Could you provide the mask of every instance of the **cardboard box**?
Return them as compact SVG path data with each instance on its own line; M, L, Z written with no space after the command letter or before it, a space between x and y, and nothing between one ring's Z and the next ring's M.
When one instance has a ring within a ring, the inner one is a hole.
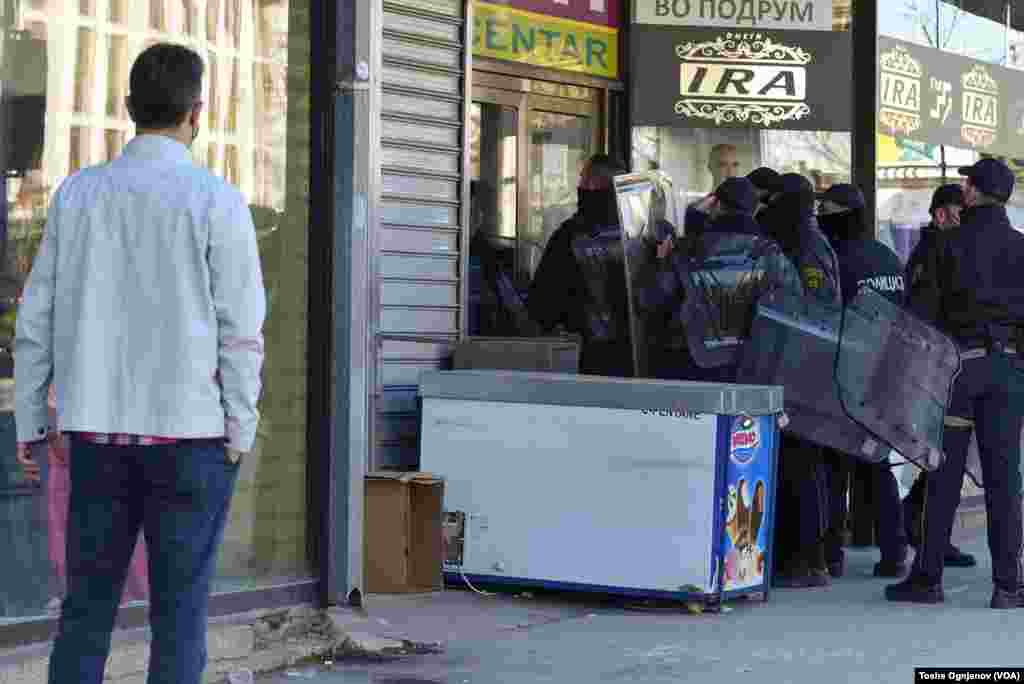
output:
M409 473L380 471L366 475L364 552L365 558L365 585L367 593L411 593L437 591L442 588L442 511L444 491L444 479L428 473L417 472Z
M456 345L452 366L457 370L505 370L564 373L571 374L578 373L581 341L577 335L563 337L529 338L468 337Z

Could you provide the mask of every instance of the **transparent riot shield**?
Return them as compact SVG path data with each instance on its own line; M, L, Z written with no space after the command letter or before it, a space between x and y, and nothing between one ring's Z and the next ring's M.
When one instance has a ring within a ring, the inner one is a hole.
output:
M776 291L760 299L751 328L750 342L741 348L736 381L745 384L780 385L784 387L785 409L789 422L785 430L810 442L832 448L869 463L879 463L889 456L890 448L849 418L838 396L834 375L842 310L812 297L803 297L784 291Z
M675 197L670 179L658 171L617 176L614 182L621 222L628 297L631 338L633 342L634 370L636 377L651 377L649 352L659 333L659 322L647 306L648 296L658 285L659 274L658 245L677 236L676 224L671 221L676 216Z
M841 321L835 372L836 389L845 412L852 420L893 448L906 460L929 470L937 468L943 460L942 442L946 410L954 382L960 368L959 352L953 341L870 287L862 287L844 309Z

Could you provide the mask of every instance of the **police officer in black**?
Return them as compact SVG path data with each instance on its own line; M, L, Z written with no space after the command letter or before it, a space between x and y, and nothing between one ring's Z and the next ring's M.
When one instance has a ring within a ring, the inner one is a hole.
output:
M961 225L946 234L933 289L936 295L927 301L914 301L914 306L959 344L963 369L957 378L947 415L961 419L966 427L948 426L944 435L945 463L927 479L924 538L908 579L886 588L887 600L937 604L943 601L942 579L944 559L957 507L972 429L976 430L984 480L989 544L992 557L994 588L990 605L997 609L1024 607L1022 587L1022 530L1021 428L1024 421L1024 363L1018 355L1024 329L1024 279L1020 276L1024 257L1024 236L1011 226L1005 206L1013 192L1015 177L1006 164L994 159L985 159L963 169L965 206Z
M825 551L825 539L829 524L829 480L822 449L814 444L784 433L781 444L778 483L779 505L776 510L776 551L775 586L794 588L825 586L831 582ZM841 303L841 290L838 260L830 243L819 227L815 214L815 192L809 180L799 174L787 173L780 176L778 191L769 201L769 205L759 213L759 221L769 236L776 240L798 269L806 295L838 307Z
M776 171L767 167L759 167L745 177L754 187L757 199L757 205L754 211L754 218L760 220L762 212L766 209L782 190L782 184L781 175ZM710 210L715 200L715 194L713 193L703 200L687 207L685 215L685 231L687 235L698 235L707 228L710 218Z
M766 167L761 167L751 172L747 177L755 187L758 197L758 204L755 214L755 219L760 219L760 214L768 207L772 200L781 189L781 177L779 173L773 169Z
M736 373L735 358L712 368L702 368L693 357L685 331L699 322L685 319L687 297L708 297L701 311L713 311L713 324L728 334L747 339L757 300L776 290L784 290L799 296L804 294L797 269L782 252L781 247L767 236L752 216L759 205L755 186L746 178L735 177L724 180L712 195L708 207L708 222L701 234L688 234L676 244L673 240L662 241L656 249L660 268L652 274L652 283L638 295L641 305L653 320L661 319L668 322L664 334L656 336L650 351L654 376L663 379L726 383L735 382ZM732 290L731 295L708 296L700 287L692 287L694 273L715 260L734 262L742 260L744 273L743 286Z
M587 258L588 244L596 244L602 240L614 250L621 249L621 225L613 183L614 176L625 173L623 166L605 155L599 154L589 159L582 173L578 188L578 212L551 235L530 287L527 303L530 318L538 324L543 332L551 332L560 328L582 336L580 370L586 374L622 377L633 377L633 358L629 335L629 316L624 264L609 267L607 277L588 277L581 263Z
M963 201L963 188L958 184L947 184L940 187L934 192L930 206L931 222L922 228L920 239L912 252L905 269L905 278L908 302L927 302L935 300L939 293L933 289L937 286L937 279L934 275L940 268L938 259L942 251L943 235L960 224ZM904 521L911 546L918 548L922 534L924 500L928 473L921 471L903 502ZM946 567L972 567L976 565L975 557L962 551L950 542L945 553L944 563Z
M871 287L892 301L903 305L905 286L902 263L894 252L873 237L864 213L865 205L864 196L858 188L849 184L836 184L821 195L819 222L823 231L832 241L838 257L843 298L847 302L854 298L861 287ZM826 551L831 575L842 575L844 558L838 526L841 519L845 517L845 489L846 473L850 471L867 482L876 506L881 560L875 565L874 574L879 577L901 577L905 574L908 545L897 481L887 461L878 465L853 464L847 455L827 449L833 478L831 487L832 521Z

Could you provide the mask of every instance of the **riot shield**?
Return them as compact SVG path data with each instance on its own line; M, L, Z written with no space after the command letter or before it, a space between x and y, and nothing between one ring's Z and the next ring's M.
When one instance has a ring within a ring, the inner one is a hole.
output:
M870 287L862 287L845 308L841 321L835 372L835 380L839 398L847 415L854 421L897 451L905 459L929 470L937 468L943 460L942 441L946 411L955 378L960 368L959 351L952 340Z
M848 417L839 399L834 374L842 311L813 297L803 297L784 291L775 291L760 300L751 328L750 343L742 346L737 372L737 382L744 384L780 385L784 387L785 410L789 420L786 430L810 442L832 448L869 463L879 463L889 455L890 448Z
M622 228L622 236L628 295L630 329L633 348L635 376L641 378L651 377L649 352L658 334L658 324L644 304L645 294L656 285L658 274L657 244L677 236L676 225L673 221L676 215L675 198L669 177L657 172L617 175L614 182Z

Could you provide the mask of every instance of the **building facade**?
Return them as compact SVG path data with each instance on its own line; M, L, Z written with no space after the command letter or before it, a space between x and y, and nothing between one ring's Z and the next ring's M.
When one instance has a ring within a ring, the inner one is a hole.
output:
M243 189L256 219L269 301L263 418L255 454L243 467L219 566L213 613L294 602L359 602L362 593L363 481L367 471L418 468L417 381L422 370L447 367L454 343L466 335L529 336L539 331L519 314L550 234L576 210L576 181L586 158L604 151L636 170L661 169L673 178L678 206L711 190L730 154L743 174L761 165L806 174L820 190L836 182L858 183L876 212L878 235L906 258L927 218L927 196L960 165L986 154L1024 160L1024 107L1015 100L1024 89L1024 11L1008 3L845 0L633 0L361 0L352 3L275 0L4 0L2 12L4 206L0 346L4 447L0 467L0 542L15 549L20 567L0 574L0 644L52 635L54 600L62 594L61 511L63 473L52 466L41 489L25 484L14 461L10 345L18 295L39 242L51 193L70 172L114 158L134 132L124 106L130 64L143 47L165 39L196 47L207 63L205 124L193 149L196 160ZM130 621L144 621L144 575L124 606ZM1024 195L1013 197L1015 221L1024 226Z

